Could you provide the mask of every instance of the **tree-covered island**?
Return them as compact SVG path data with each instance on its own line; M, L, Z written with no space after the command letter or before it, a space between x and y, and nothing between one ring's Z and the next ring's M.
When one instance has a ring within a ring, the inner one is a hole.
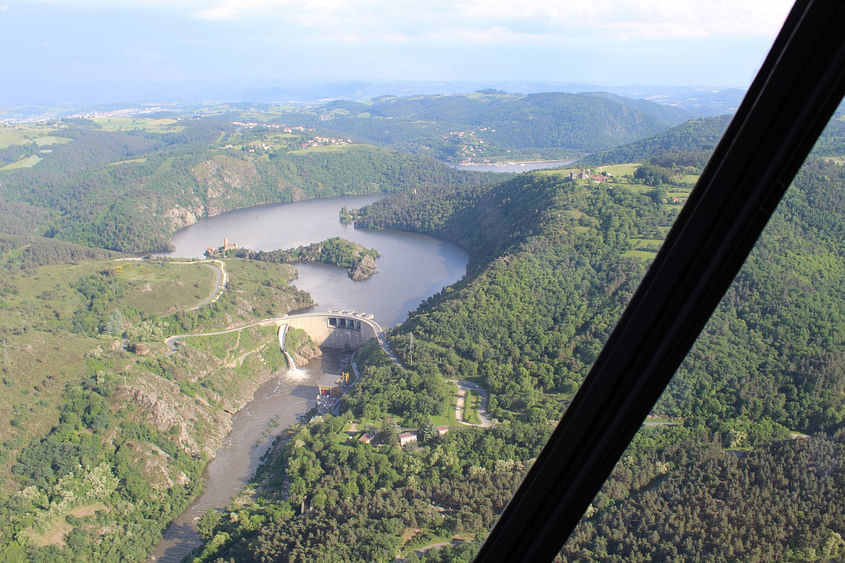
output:
M347 269L350 278L357 281L365 280L379 272L375 261L380 257L380 253L374 248L367 249L362 245L336 236L321 242L289 249L282 249L270 251L264 251L233 247L227 248L221 247L216 250L207 250L205 254L209 257L224 256L242 258L273 263L316 262L339 266Z

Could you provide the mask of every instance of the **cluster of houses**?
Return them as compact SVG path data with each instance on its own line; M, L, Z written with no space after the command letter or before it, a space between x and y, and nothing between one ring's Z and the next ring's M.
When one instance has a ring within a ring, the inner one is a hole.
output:
M256 127L260 127L268 129L275 129L288 134L296 134L311 133L315 131L313 128L307 128L303 126L292 126L279 124L238 121L232 121L231 123L236 126L248 129L252 129ZM348 138L317 136L313 136L303 141L301 145L302 149L318 146L344 145L353 143L352 139ZM265 143L257 143L257 144L244 147L245 151L253 153L270 151L273 147ZM234 148L233 145L227 145L223 148Z
M315 136L305 140L302 144L302 149L317 146L341 145L352 144L352 140L348 138L339 138L331 137Z
M611 177L607 172L603 171L594 173L591 169L582 169L579 171L569 171L569 178L575 180L588 180L599 183L611 180Z
M265 143L258 143L254 145L244 146L243 149L245 152L254 153L269 152L274 148L270 145Z
M456 144L461 143L458 155L468 160L480 155L484 150L483 145L487 143L482 139L477 137L474 132L456 131L452 131L440 137L448 143ZM481 130L486 130L489 128L484 128Z
M279 130L285 133L296 133L313 132L314 128L307 128L303 126L291 126L274 123L246 122L241 121L232 121L231 123L236 126L251 129L261 126L262 128Z
M132 117L132 116L159 112L164 109L160 107L157 106L153 107L132 107L106 111L93 111L70 115L70 118L94 119L99 118L126 117Z

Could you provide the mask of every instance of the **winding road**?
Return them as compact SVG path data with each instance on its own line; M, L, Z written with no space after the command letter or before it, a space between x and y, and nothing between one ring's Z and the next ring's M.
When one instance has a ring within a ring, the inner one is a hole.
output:
M215 271L216 275L214 287L208 296L195 305L185 310L190 311L196 310L206 305L216 302L224 292L228 281L228 276L225 267L225 263L221 260L203 260L201 261L175 261L169 263L178 264L193 264L200 263L204 264Z
M171 354L175 353L177 349L177 342L185 338L194 337L214 336L236 332L256 326L269 326L276 325L285 317L273 318L265 319L237 327L219 331L203 333L190 333L171 336L165 339L165 342L168 346Z
M487 413L489 394L484 388L475 383L464 380L448 380L459 388L456 399L455 418L460 425L487 428L493 424ZM164 340L169 349L169 355L177 352L178 342L185 338L221 335L239 331L256 326L262 326L281 325L287 316L265 319L234 328L214 332L181 334L168 337ZM200 262L216 270L215 286L209 296L187 310L192 311L218 300L225 289L227 282L227 274L225 270L225 263L221 260L209 260ZM478 408L477 413L481 422L476 424L467 422L464 419L465 398L468 391L477 392L481 397L481 403ZM390 346L387 336L381 327L373 320L360 315L361 319L374 327L379 345L394 364L401 365L400 360ZM356 381L361 378L356 365L352 364L356 377ZM172 263L187 264L198 263L196 261ZM282 344L282 337L280 333L280 347Z
M455 384L458 388L455 413L456 420L462 425L486 428L492 426L492 422L487 413L487 408L489 400L489 393L482 387L472 382L464 380L450 380L450 382ZM464 402L467 391L478 392L482 399L479 407L477 413L481 422L477 424L470 423L463 420Z

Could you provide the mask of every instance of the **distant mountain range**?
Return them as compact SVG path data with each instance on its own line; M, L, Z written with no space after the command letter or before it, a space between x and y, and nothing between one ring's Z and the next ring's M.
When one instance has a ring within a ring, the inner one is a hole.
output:
M287 124L297 123L313 127L322 127L349 135L364 141L393 146L405 151L432 156L445 161L516 160L551 159L584 154L651 136L689 119L690 114L681 109L644 100L626 98L605 92L574 94L556 92L516 94L487 89L467 95L383 96L363 101L338 100L285 113L274 121Z
M628 98L643 99L685 110L691 118L733 113L745 93L742 89L687 86L622 85L535 81L485 82L392 81L378 82L353 81L339 82L300 82L282 85L270 83L234 84L230 82L186 81L187 82L51 84L7 84L0 95L0 119L25 119L46 114L62 117L84 108L136 105L150 103L184 107L230 102L314 104L337 99L362 100L385 96L450 95L489 90L526 94L545 92L607 92Z

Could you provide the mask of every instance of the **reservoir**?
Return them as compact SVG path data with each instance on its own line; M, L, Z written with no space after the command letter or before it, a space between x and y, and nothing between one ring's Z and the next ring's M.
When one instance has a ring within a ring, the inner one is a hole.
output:
M367 280L357 282L350 279L345 269L323 264L296 264L300 278L293 284L311 294L316 304L316 310L343 309L372 313L382 327L389 328L404 320L409 310L414 310L420 302L464 276L468 259L466 253L458 246L423 235L403 232L359 230L339 222L339 211L342 207L359 208L385 197L381 195L344 197L247 208L203 220L177 233L171 242L175 249L171 257L202 257L206 247L218 248L225 238L241 247L267 251L301 246L338 236L377 250L382 255L377 261L379 273Z
M343 309L374 314L377 322L386 329L399 323L425 299L463 277L468 260L467 254L457 246L423 235L390 231L364 231L339 223L339 212L342 207L359 208L384 197L384 195L345 197L248 208L205 219L175 234L172 243L176 250L169 257L200 258L207 247L220 247L225 238L241 247L263 250L296 247L338 236L378 250L381 255L377 262L379 273L366 280L352 281L345 269L325 264L296 264L300 278L291 283L311 294L316 304L315 310ZM289 372L277 374L258 389L252 400L234 415L232 430L205 470L204 493L168 527L154 554L154 560L177 562L201 543L195 528L196 519L209 508L223 509L248 481L277 434L292 424L314 404L317 381L323 373L338 373L346 358L338 353L329 352L296 373Z
M451 165L450 166L455 169L479 172L520 173L535 170L564 167L576 161L578 159L570 159L566 160L542 161L544 160L532 161L511 162L489 163L478 163Z

